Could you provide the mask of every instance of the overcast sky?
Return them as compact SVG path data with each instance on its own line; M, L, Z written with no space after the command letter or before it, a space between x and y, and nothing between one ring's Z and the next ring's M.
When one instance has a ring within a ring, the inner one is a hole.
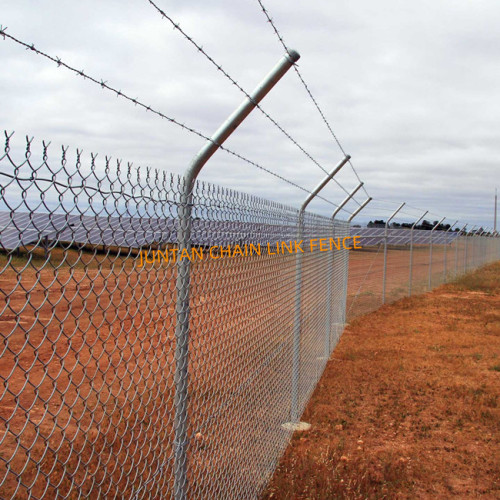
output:
M500 184L500 1L488 0L422 0L418 2L351 0L296 2L269 0L265 3L288 46L300 52L299 69L374 200L359 221L385 217L404 200L409 204L399 220L410 220L422 210L431 210L430 220L440 216L492 227L494 187ZM0 21L9 33L119 89L209 136L245 97L144 0L115 1L3 0ZM181 174L204 141L196 137L7 40L0 40L0 127L16 133L15 145L22 149L24 135L52 141L51 152L57 158L60 143L93 152ZM157 0L157 4L206 50L249 93L285 52L255 0L185 1ZM262 103L262 107L322 165L329 171L343 156L293 70L288 72ZM226 143L229 148L311 190L325 174L259 112L255 110ZM202 179L298 207L306 194L219 150L200 173ZM350 191L358 182L352 171L346 166L337 179ZM346 194L333 184L324 190L324 196L338 204ZM319 199L309 206L311 210L328 216L334 208ZM358 203L367 196L360 191Z

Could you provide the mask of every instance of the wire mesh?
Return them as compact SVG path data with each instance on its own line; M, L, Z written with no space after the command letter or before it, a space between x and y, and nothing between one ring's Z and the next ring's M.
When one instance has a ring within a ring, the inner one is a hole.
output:
M413 230L413 243L410 229L389 229L387 243L386 284L385 303L390 303L407 296L425 292L449 281L457 279L462 275L490 262L500 259L500 238L490 233L480 236L474 233L435 231L431 239L431 231L418 229ZM353 229L352 233L360 237L363 248L350 253L350 258L347 301L348 320L372 311L383 305L383 277L384 267L383 250L385 241L383 228L371 228L367 229Z
M0 420L0 488L3 498L104 497L137 498L254 498L265 486L293 432L285 424L295 421L292 403L296 395L297 416L301 414L344 327L348 250L310 251L310 240L347 237L349 224L309 213L304 214L302 253L295 252L299 215L297 209L205 183L196 183L193 192L188 307L179 311L179 290L176 284L179 266L178 219L183 179L150 169L142 170L106 158L102 161L63 149L59 162L50 161L48 145L33 153L30 139L23 156L12 150L8 137L4 155L0 157L0 281L1 285ZM175 330L180 316L189 313L187 355L184 359ZM302 263L299 322L296 313L297 255Z

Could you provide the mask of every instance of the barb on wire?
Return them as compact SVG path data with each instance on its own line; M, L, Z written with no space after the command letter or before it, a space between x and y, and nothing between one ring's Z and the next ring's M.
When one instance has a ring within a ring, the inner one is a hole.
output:
M0 29L0 36L5 37L31 51L55 63L60 67L64 67L75 74L84 78L115 94L117 97L121 97L137 106L158 116L178 126L184 130L196 135L218 146L218 148L235 157L263 171L288 184L309 194L310 191L294 182L275 172L247 158L242 155L219 144L209 137L204 134L172 117L170 117L146 104L142 103L138 98L132 98L124 92L113 87L104 80L96 78L86 74L84 70L78 70L61 60L61 58L52 56L36 48L34 44L28 44L5 32L5 28ZM336 207L337 205L323 197L317 196L321 199L331 205Z
M294 69L297 75L325 124L333 138L344 155L347 155L339 140L333 130L325 115L304 79L297 66L298 65L294 65ZM290 52L285 42L283 37L277 28L269 12L266 8L261 0L257 0L266 18L284 49L288 52ZM361 182L360 177L355 168L351 159L349 163L358 181ZM363 189L366 195L369 196L365 187L363 185ZM361 204L356 200L354 200L359 205Z
M180 33L213 65L240 91L255 105L257 109L283 133L301 152L326 174L329 172L302 146L272 117L257 103L251 97L234 78L229 75L227 71L211 57L201 45L200 45L189 35L181 28L179 23L177 23L167 14L152 0L147 0L148 3L160 14L162 18L166 20L172 25L174 30L176 30ZM348 195L350 193L344 188L345 187L334 178L333 177L333 181ZM289 53L288 48L285 52ZM342 151L346 157L345 151ZM293 68L296 68L295 63ZM358 180L361 181L358 176Z

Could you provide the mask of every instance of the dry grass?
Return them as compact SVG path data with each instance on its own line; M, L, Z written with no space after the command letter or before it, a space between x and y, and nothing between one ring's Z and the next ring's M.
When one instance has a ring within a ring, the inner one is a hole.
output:
M471 498L496 499L500 497L500 262L463 277L456 283L443 286L428 294L405 299L353 321L344 334L301 420L312 423L312 429L306 433L295 434L263 498L325 499L336 498Z

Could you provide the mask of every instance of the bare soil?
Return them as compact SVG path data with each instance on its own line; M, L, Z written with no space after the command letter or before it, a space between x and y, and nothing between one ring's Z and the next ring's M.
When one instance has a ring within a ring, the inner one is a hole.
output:
M426 499L471 498L500 499L500 262L465 276L455 283L442 286L427 294L403 299L352 321L345 331L301 419L312 424L310 431L295 434L265 494L265 499L388 498L413 498Z

